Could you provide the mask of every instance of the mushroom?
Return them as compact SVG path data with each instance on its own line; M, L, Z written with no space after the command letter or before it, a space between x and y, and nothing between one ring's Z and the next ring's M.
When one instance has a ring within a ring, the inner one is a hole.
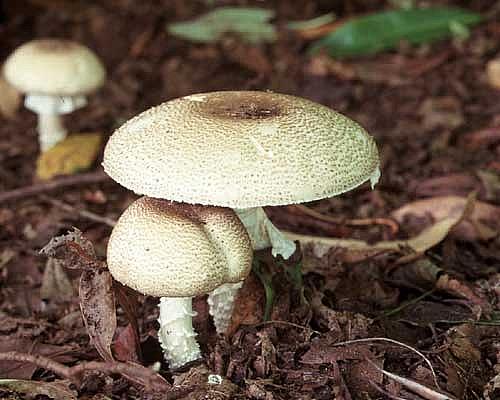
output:
M113 230L108 244L107 259L109 270L116 280L144 294L160 297L160 329L158 335L167 360L171 368L177 368L200 357L200 351L192 325L192 297L208 293L227 284L237 284L246 278L251 268L252 258L252 249L249 237L235 213L229 208L193 205L146 197L142 197L130 205L121 216ZM225 304L220 304L218 296L210 297L213 307L225 308ZM228 324L231 316L230 312L228 317L223 323Z
M379 179L379 159L375 142L359 124L327 107L299 97L268 92L248 91L227 91L192 95L169 101L145 111L127 122L114 132L105 148L103 166L108 175L122 185L140 194L182 202L234 208L249 233L254 249L271 247L273 254L289 258L295 250L295 243L284 236L268 219L262 207L306 202L333 196L348 191L369 180L373 186Z
M192 95L170 101L143 112L120 127L111 137L105 149L103 165L105 170L115 181L137 193L155 197L190 203L222 206L234 208L247 228L255 249L271 247L274 255L280 254L286 259L295 251L295 244L284 237L269 221L262 207L301 203L333 196L350 190L369 180L373 186L380 176L378 154L375 142L359 124L324 106L299 97L268 92L246 91L228 91Z
M71 112L86 105L85 95L96 90L103 84L105 77L104 67L95 54L88 48L73 41L58 39L37 39L24 44L18 48L9 56L4 65L3 72L6 80L20 91L26 93L25 106L38 114L38 122L39 140L41 151L45 152L67 136L67 132L62 123L61 115Z

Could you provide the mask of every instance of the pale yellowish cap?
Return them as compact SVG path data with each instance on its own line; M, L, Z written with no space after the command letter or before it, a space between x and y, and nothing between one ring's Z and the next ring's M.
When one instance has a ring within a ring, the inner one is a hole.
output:
M234 283L244 280L250 271L253 254L251 244L247 232L234 211L228 208L191 205L146 197L142 197L127 208L118 221L112 232L108 245L107 256L108 267L114 278L123 284L145 294L160 297L190 297L207 293L225 283Z
M59 96L72 96L83 95L98 89L105 81L105 69L95 54L88 48L78 43L72 41L59 39L37 39L24 44L18 48L9 56L4 65L4 76L10 83L22 92Z
M324 106L302 98L269 92L243 91L229 91L193 95L169 101L146 111L127 122L112 135L105 149L103 167L115 181L139 194L185 202L239 208L300 203L333 196L350 190L368 180L377 180L379 160L375 142L362 127L350 119Z

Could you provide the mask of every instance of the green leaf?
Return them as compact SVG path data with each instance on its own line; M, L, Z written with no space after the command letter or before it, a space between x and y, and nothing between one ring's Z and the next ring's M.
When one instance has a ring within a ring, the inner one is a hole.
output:
M263 269L259 260L254 258L252 265L252 269L259 279L264 288L266 300L265 305L263 320L267 322L270 318L275 297L274 290L272 283L272 275L268 272Z
M169 24L167 27L168 32L179 37L196 42L215 42L221 38L225 33L233 33L239 36L243 40L249 43L273 42L276 38L276 31L274 26L268 22L275 16L272 10L250 7L220 7L191 21Z
M414 9L390 11L368 15L350 20L333 32L318 41L312 45L311 51L315 52L321 49L326 49L331 56L338 58L374 54L386 50L395 48L403 39L412 44L422 44L452 36L458 25L464 27L476 24L481 20L481 15L457 8L450 8L434 7L436 8Z

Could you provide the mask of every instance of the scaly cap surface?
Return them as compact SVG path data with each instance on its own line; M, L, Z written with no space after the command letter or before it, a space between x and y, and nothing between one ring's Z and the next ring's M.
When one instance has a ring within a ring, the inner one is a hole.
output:
M379 162L376 144L362 127L348 118L324 106L302 98L269 92L245 91L229 91L193 95L169 101L140 114L115 131L105 149L103 166L108 174L117 182L138 193L171 200L239 208L300 203L333 196L348 191L377 175Z
M113 230L108 244L107 259L109 270L116 280L144 294L160 297L190 297L207 293L224 283L242 281L250 271L253 254L249 237L239 219L231 209L218 207L206 207L172 202L164 200L142 197L129 206L119 219Z

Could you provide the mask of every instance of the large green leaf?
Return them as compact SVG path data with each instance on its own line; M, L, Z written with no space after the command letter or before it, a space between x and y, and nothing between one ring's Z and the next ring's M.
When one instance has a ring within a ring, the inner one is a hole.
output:
M373 54L385 50L395 48L403 40L407 41L412 44L419 44L426 43L451 36L456 30L457 25L464 27L478 23L481 19L481 15L457 8L449 8L433 7L431 8L388 11L369 15L350 20L334 31L312 45L311 51L315 52L321 49L326 49L330 55L337 58Z
M233 33L239 36L243 40L250 43L269 42L276 40L276 31L274 26L268 22L274 17L274 12L270 10L252 7L220 7L191 21L169 24L167 27L168 32L174 35L196 42L214 42L218 40L226 33Z

